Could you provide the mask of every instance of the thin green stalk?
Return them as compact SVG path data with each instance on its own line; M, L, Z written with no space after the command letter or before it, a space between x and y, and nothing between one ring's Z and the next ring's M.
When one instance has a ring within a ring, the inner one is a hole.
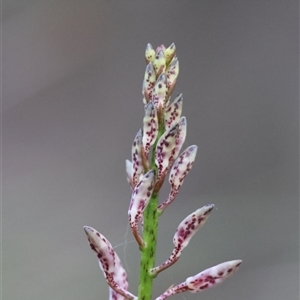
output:
M150 201L144 213L144 218L143 239L145 243L145 247L141 250L140 273L138 293L138 300L152 300L152 288L154 276L150 274L150 269L154 268L155 264L156 247L157 241L158 222L159 214L157 210L158 204L158 192L152 194ZM159 139L164 132L165 128L164 127L163 122L161 122L157 139L152 149L151 165L151 169L157 170L157 166L155 164L155 151L157 143Z
M138 297L139 300L151 300L152 294L152 282L154 277L149 273L150 269L154 267L155 262L156 246L157 239L158 217L157 209L158 201L158 194L152 196L150 202L145 211L144 218L144 231L143 238L145 242L146 246L142 249L141 253L140 274Z

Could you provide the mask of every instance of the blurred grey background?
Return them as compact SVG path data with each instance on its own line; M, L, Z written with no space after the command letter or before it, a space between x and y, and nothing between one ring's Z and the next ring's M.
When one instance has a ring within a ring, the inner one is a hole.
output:
M131 193L126 181L124 161L130 157L132 140L142 124L143 112L141 89L145 66L144 57L145 46L149 41L155 47L163 43L167 46L175 42L180 63L180 72L175 94L182 92L184 96L183 114L188 118L188 133L185 145L197 144L199 148L197 159L176 200L161 217L156 262L161 264L172 252L172 240L175 229L185 216L205 204L214 203L217 208L183 253L181 259L157 278L153 297L157 296L172 284L178 283L208 267L227 260L243 258L241 270L221 286L201 294L181 294L171 299L233 299L296 300L299 294L299 252L298 95L298 42L298 1L210 1L81 1L77 0L29 1L5 0L2 5L3 55L3 116L3 300L84 300L108 299L108 289L93 253L89 248L82 226L90 225L102 232L111 242L127 268L131 291L136 294L139 268L139 252L127 227L127 211ZM162 201L168 191L167 184L161 194Z

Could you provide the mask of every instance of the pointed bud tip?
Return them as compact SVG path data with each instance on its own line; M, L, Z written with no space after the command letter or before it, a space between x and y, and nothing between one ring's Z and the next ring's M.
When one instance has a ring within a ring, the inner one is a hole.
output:
M146 47L147 50L153 49L152 45L149 43L148 43Z
M164 51L163 50L159 50L157 53L157 57L160 58L164 57Z
M161 73L158 78L157 81L157 82L161 81L165 82L166 81L166 77L165 73Z
M83 226L83 228L86 234L89 235L89 234L94 232L94 229L92 227L88 226Z

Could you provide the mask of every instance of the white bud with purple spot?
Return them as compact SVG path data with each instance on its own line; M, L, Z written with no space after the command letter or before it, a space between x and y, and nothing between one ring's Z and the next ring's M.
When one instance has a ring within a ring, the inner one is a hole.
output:
M163 50L158 48L156 52L155 58L153 62L154 69L156 74L156 78L157 77L162 73L165 72L166 64L166 59Z
M147 62L152 62L155 58L155 51L150 43L148 43L146 47L145 53L145 57Z
M142 219L142 215L149 202L154 188L155 178L155 170L151 170L145 174L141 176L140 180L133 190L129 208L128 212L129 220L129 224L132 230L134 236L138 243L141 248L144 246L144 242L139 234L138 229L138 222Z
M132 146L132 169L133 167L132 175L132 179L133 185L134 187L137 183L141 174L142 174L144 170L143 166L142 151L143 144L142 146L142 130L139 130L138 133L137 133Z
M179 72L179 62L177 57L174 57L167 69L166 72L167 81L167 85L168 95L170 95L173 91L176 84L177 79Z
M181 116L183 100L182 93L175 98L173 102L169 103L168 104L165 110L165 128L168 129L175 125L174 124L178 123Z
M194 162L196 157L198 147L195 145L191 145L193 146L190 146L181 153L175 161L170 172L169 178L169 182L171 186L171 189L169 193L168 197L163 203L159 205L158 209L160 213L174 200L178 193L181 186L182 186L184 179L192 168Z
M127 291L128 287L127 275L116 252L114 250L110 242L100 233L93 228L88 226L84 226L84 230L87 236L91 248L96 254L98 258L99 265L104 274L106 280L110 288L110 299L124 299L123 296L127 299L137 299L137 297Z
M193 293L200 292L207 289L215 286L223 282L230 276L234 274L238 269L242 262L241 260L234 260L219 264L213 267L209 268L194 276L187 278L185 282L187 286L189 291Z
M165 49L164 53L165 53L166 60L166 64L169 64L175 55L176 49L176 47L174 43L172 43L169 47Z
M173 295L183 292L188 291L194 293L200 292L207 289L215 286L223 282L230 276L234 274L238 269L242 262L241 260L235 260L231 261L225 262L205 270L201 272L194 276L188 277L185 282L179 284L171 287L165 292L163 294L156 298L156 300L164 300L168 298Z
M203 207L197 210L186 217L179 225L177 229L173 238L174 249L173 249L172 253L168 259L168 260L159 266L150 270L151 274L156 275L160 272L164 270L174 264L179 258L184 248L186 247L193 236L204 224L208 218L210 213L215 205L211 204Z
M143 83L142 89L142 93L144 96L144 104L146 104L151 100L152 96L153 89L156 81L156 76L154 68L152 63L149 63L146 67Z
M148 154L150 150L150 148L154 143L157 137L158 133L158 123L157 112L153 102L150 102L146 105L145 110L145 115L143 121L143 136L142 141L145 152L146 157L148 157Z
M152 96L152 100L151 100L156 108L159 109L164 107L165 105L167 93L167 88L166 75L163 73L161 73L157 79L157 80L153 89Z

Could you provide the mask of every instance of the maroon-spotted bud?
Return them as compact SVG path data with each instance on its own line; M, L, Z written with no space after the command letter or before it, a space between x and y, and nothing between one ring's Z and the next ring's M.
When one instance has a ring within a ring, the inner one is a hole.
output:
M156 151L155 162L158 168L158 180L165 174L169 171L173 163L177 157L182 146L185 140L186 134L186 117L181 117L178 123L165 132L160 138L158 142L156 147Z
M154 105L157 109L165 107L167 89L166 80L166 75L163 73L161 73L158 78L153 89L152 97L152 101Z
M179 62L177 57L174 57L167 69L166 72L167 81L167 85L168 95L169 95L173 92L179 72Z
M145 115L143 121L143 137L142 141L145 152L146 157L148 157L148 155L150 148L154 143L157 137L158 131L158 121L157 112L153 102L150 102L146 105L145 110Z
M182 153L175 161L172 167L169 178L169 182L173 188L178 190L181 186L185 177L191 169L195 160L198 147L196 145L192 145L185 149Z
M189 291L188 290L187 286L185 282L183 282L177 285L173 286L172 286L168 289L161 295L154 300L164 300L168 298L173 295L187 291Z
M133 169L132 174L132 178L133 186L135 186L139 180L140 175L143 173L143 158L142 153L143 149L142 140L142 130L139 130L138 133L137 133L132 146L132 165Z
M145 244L138 232L138 222L142 219L142 215L149 202L154 188L155 178L155 170L151 170L140 177L140 180L134 189L132 195L128 212L129 220L129 224L132 230L134 236L138 243L140 248L144 248Z
M153 89L156 81L156 76L154 68L152 63L149 63L146 67L143 83L142 89L142 93L144 96L144 104L146 104L151 100L152 96Z
M154 69L156 74L156 78L157 77L162 73L165 72L166 64L166 59L163 50L159 50L156 52L155 59L153 62Z
M175 161L170 172L169 178L169 182L171 186L171 189L169 193L168 197L163 203L159 205L158 210L161 214L165 208L174 200L178 193L181 186L182 186L184 179L192 168L193 164L195 160L198 147L196 145L192 145L185 149Z
M155 58L155 51L150 43L148 43L146 47L145 54L145 58L147 62L147 63L152 62Z
M126 271L125 271L117 254L114 250L110 242L100 233L93 228L88 226L84 226L84 230L87 236L91 248L96 254L98 258L99 265L104 274L106 280L110 288L110 299L115 299L119 300L128 299L137 299L137 297L132 294L128 291L128 284Z
M173 153L174 149L176 146L176 138L179 128L179 127L178 123L173 126L173 127L166 131L164 133L160 138L157 144L155 154L155 162L158 168L158 180L159 180L166 170L173 159Z
M156 275L160 272L164 270L174 264L179 258L184 248L186 247L193 236L204 224L208 218L208 217L214 206L215 205L211 204L203 207L197 210L186 217L179 225L174 235L173 240L174 248L170 257L164 263L157 267L150 270L151 274Z
M207 220L214 206L214 204L204 205L203 207L198 209L194 212L187 216L179 225L173 238L173 243L175 247L176 248L180 248L181 251L186 247L193 236L204 224Z
M183 100L182 93L175 98L173 102L169 103L166 107L165 112L165 126L166 130L170 128L175 124L178 123L181 116L182 110Z
M164 52L165 54L167 66L169 64L175 55L176 49L176 47L174 43L172 43Z
M223 282L230 276L234 274L238 269L242 262L241 260L234 260L219 264L213 267L209 268L194 276L187 278L185 282L187 286L189 291L193 293L200 292L207 289L215 286Z
M178 156L183 145L185 141L186 136L187 124L185 116L181 117L178 123L178 130L176 134L176 141L175 146L173 149L171 158L169 162L169 164L166 170L166 172L168 172L172 166L175 160Z
M238 269L242 262L241 260L234 260L232 261L225 262L205 270L198 274L190 277L186 279L186 281L179 284L171 287L165 292L163 294L156 298L156 300L165 300L171 296L182 292L189 291L192 293L200 292L207 289L215 286L223 282L230 276L234 274Z

